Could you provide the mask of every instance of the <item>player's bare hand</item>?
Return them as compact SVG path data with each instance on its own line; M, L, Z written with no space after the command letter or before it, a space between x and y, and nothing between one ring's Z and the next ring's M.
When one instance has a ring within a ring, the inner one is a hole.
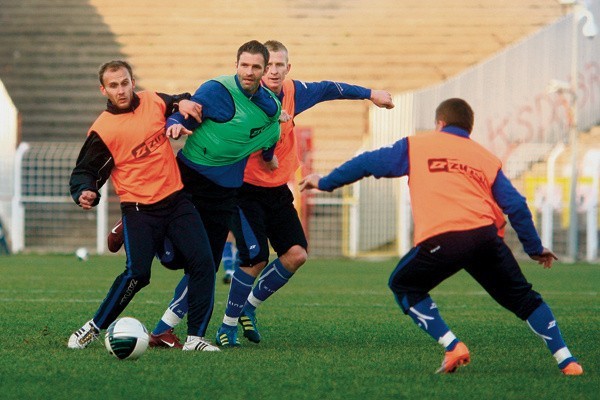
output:
M317 174L310 174L306 176L299 182L299 188L301 192L310 189L318 189L318 185L321 178L321 176Z
M172 138L176 140L180 138L183 135L189 135L193 133L182 125L180 124L174 124L167 128L166 132L166 136Z
M78 200L79 200L79 204L84 210L88 210L92 209L94 203L97 197L97 193L88 190L84 190L81 194Z
M558 257L550 250L546 248L543 248L543 252L539 255L533 255L529 257L538 262L538 264L543 265L543 267L548 269L552 267L552 265L553 261L558 260Z
M276 170L279 166L277 157L274 155L272 159L269 161L265 161L266 167L271 171L272 171Z
M179 111L186 120L190 116L195 119L198 123L202 123L202 105L193 101L189 100L182 100L178 103L179 105Z
M395 106L393 102L391 94L389 92L382 90L372 90L370 100L377 106L381 108L391 109Z
M293 118L284 110L282 110L279 118L279 122L283 122L283 123L287 122Z

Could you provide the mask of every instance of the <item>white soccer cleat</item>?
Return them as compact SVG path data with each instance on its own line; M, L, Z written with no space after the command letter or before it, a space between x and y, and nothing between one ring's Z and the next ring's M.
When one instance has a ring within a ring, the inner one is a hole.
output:
M220 349L209 342L203 337L195 336L188 336L182 350L185 351L220 351Z
M90 344L99 337L99 331L93 324L93 320L89 320L91 321L86 322L82 327L71 335L68 341L68 348L75 349L82 349L86 348Z

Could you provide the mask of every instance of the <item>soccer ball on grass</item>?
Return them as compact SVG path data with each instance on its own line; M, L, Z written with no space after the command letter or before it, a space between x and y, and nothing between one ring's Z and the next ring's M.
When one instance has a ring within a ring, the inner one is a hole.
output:
M110 325L105 334L105 346L109 353L120 359L137 359L146 351L149 341L149 337L147 329L141 322L134 318L130 317L124 317L116 320Z

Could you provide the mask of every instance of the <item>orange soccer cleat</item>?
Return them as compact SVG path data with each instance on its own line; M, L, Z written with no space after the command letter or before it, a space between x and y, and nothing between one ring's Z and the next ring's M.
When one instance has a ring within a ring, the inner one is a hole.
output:
M469 350L463 342L458 342L453 350L449 351L446 351L444 359L440 368L435 373L454 373L459 366L466 366L470 361L470 357Z
M583 373L583 369L581 365L575 361L571 361L568 365L561 369L562 373L565 375L574 375L572 376L578 375L582 375Z

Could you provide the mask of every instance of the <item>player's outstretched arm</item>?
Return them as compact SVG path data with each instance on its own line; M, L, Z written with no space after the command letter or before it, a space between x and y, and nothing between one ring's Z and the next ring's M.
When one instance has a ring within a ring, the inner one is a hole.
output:
M318 189L319 180L321 179L321 176L317 174L310 174L306 176L299 182L299 187L301 192L305 190L312 189Z
M541 254L537 255L530 255L530 258L536 261L545 268L551 268L552 266L553 261L558 260L558 257L550 250L546 248L543 248L543 250Z
M382 90L371 90L371 95L370 100L377 106L381 108L391 109L395 107L390 93L386 91Z

